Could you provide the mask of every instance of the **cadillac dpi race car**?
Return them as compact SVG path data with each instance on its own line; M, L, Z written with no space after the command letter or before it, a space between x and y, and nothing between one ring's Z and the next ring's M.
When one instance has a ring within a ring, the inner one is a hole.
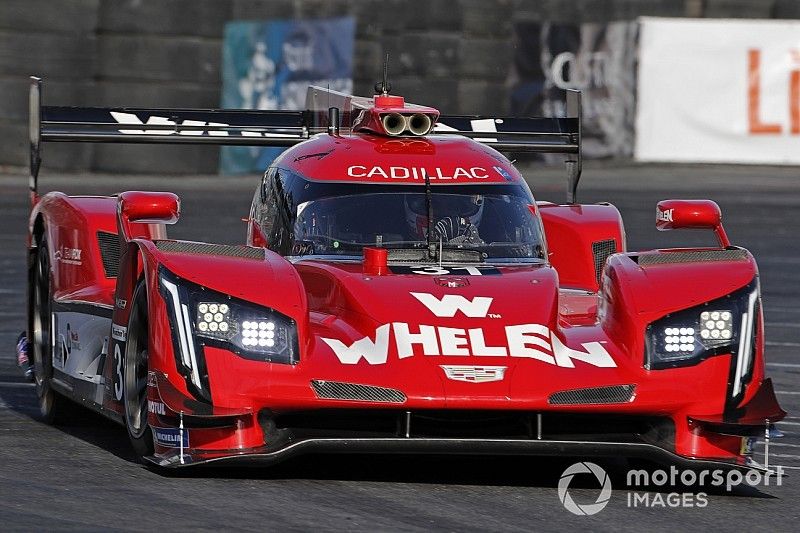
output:
M33 79L31 90L31 211L29 223L29 320L27 334L43 418L64 421L68 399L89 407L125 425L136 454L148 464L169 467L237 459L273 462L305 452L630 456L689 465L752 466L752 443L784 416L765 373L763 320L756 262L748 251L728 243L717 204L707 200L664 200L655 209L658 229L703 228L717 235L719 246L628 252L619 211L610 204L581 205L575 200L580 170L580 94L568 92L567 118L505 118L444 115L381 90L372 98L355 97L311 87L302 112L41 107L39 79ZM290 147L266 169L250 204L246 242L226 245L171 240L164 227L179 220L179 198L172 193L129 191L109 198L36 193L42 141L229 144ZM567 160L568 200L564 205L536 202L520 172L499 151L565 153Z

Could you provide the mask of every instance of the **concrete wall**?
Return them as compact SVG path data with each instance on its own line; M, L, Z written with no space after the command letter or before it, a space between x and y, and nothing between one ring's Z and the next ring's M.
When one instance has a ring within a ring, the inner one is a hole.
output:
M49 105L145 106L156 107L217 107L220 102L220 66L223 28L227 21L352 15L357 18L355 93L369 95L379 75L384 53L391 53L391 79L394 89L411 101L433 105L448 113L503 113L507 106L506 76L512 57L512 27L514 20L527 19L583 22L633 19L641 15L770 18L800 18L800 3L796 0L60 0L1 0L0 11L0 165L27 166L27 76L34 74L44 77L44 101ZM126 172L205 173L217 171L218 149L204 147L92 145L47 145L43 148L44 167L59 169L88 169Z

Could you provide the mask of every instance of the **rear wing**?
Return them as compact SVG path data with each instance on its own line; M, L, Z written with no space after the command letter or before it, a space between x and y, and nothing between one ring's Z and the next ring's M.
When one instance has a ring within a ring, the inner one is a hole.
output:
M577 203L577 188L582 169L581 141L582 133L582 121L581 92L574 90L566 90L566 118L530 118L445 115L440 116L432 134L457 134L469 137L502 152L529 153L563 153L569 156L565 162L568 174L567 195L567 203Z
M338 135L342 128L347 134L357 113L373 104L371 98L357 97L318 87L309 87L305 111L292 111L70 107L42 106L42 81L36 77L31 77L29 98L30 188L33 198L37 194L42 142L157 143L268 146L288 147L306 140L312 135L326 131ZM573 204L581 171L581 101L579 91L567 91L567 118L519 118L448 115L441 116L431 135L456 134L472 138L500 151L564 153L571 155L566 162L568 173L568 201Z

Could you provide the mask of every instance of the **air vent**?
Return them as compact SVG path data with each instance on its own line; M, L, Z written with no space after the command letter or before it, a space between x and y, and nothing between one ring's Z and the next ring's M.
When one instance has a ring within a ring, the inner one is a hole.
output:
M592 243L592 249L594 260L594 264L597 282L600 283L603 268L608 257L617 251L615 242L612 238L608 240L598 241Z
M156 246L160 251L168 253L181 253L201 255L233 257L255 260L264 260L265 254L263 249L237 245L221 245L192 242L160 240L156 242Z
M620 385L614 386L580 389L557 392L551 395L547 402L552 405L593 405L629 403L633 398L635 390L635 385Z
M641 266L681 263L708 262L735 261L743 261L748 259L748 251L741 249L733 249L731 250L702 250L696 251L664 252L648 253L639 255L637 263Z
M104 270L106 277L113 278L118 276L120 256L120 249L119 236L114 233L98 231L97 238Z
M362 401L382 403L404 403L407 397L400 391L393 389L374 386L339 382L332 381L312 380L311 385L314 391L319 398L324 399L358 401Z

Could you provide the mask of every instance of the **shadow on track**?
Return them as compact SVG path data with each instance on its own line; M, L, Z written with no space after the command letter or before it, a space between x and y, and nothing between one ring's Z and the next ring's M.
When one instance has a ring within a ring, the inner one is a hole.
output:
M137 462L131 448L124 428L99 414L71 403L69 413L70 423L47 426L58 430L68 435L79 439L129 462ZM35 389L32 385L28 386L23 382L10 384L0 384L0 401L13 412L22 415L21 419L40 425L47 425L40 419L38 401Z
M200 466L181 470L151 469L156 473L167 478L180 479L225 479L275 481L285 480L352 481L441 485L464 485L556 488L564 470L574 463L588 460L580 457L535 457L447 455L329 455L311 454L289 459L285 462L267 467ZM52 426L66 434L131 463L137 463L124 428L101 416L76 405L72 413L72 424ZM35 388L20 384L0 386L0 400L10 409L29 421L40 425ZM659 469L670 471L668 467L641 461L629 461L623 458L594 458L589 460L598 464L608 473L615 487L627 487L627 474L630 469L644 469L650 472ZM729 492L723 487L695 487L694 490L714 495L754 498L774 498L753 487L741 485ZM693 492L693 488L680 485L649 485L635 487L635 491L660 493ZM571 485L576 488L597 489L597 480L588 475L576 475Z

